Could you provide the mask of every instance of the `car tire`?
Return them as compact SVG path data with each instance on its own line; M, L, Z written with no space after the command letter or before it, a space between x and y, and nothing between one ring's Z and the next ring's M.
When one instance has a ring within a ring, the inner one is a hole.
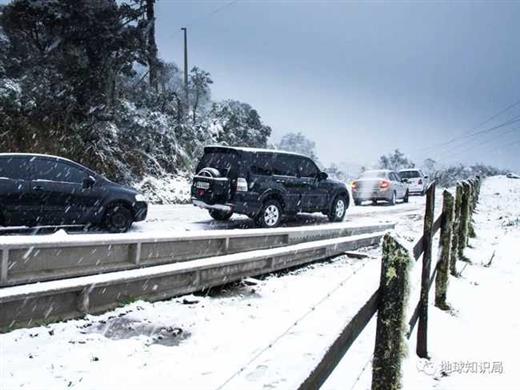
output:
M338 195L334 200L330 211L328 217L331 222L339 222L343 221L344 217L345 217L348 204L347 198L343 195Z
M210 209L209 212L210 215L214 220L219 221L226 221L230 219L233 214L233 212L231 211L226 211L214 209Z
M264 228L273 228L279 226L282 218L282 208L279 202L273 199L268 199L270 200L265 201L260 211L255 219L255 223L257 227Z
M117 204L116 205L110 206L107 210L104 217L104 221L103 225L109 232L114 233L123 233L128 231L133 222L133 217L132 213L129 208L123 205Z
M377 204L377 200L372 200L372 205L376 206Z
M403 201L404 203L408 203L409 201L409 191L407 190L404 197L403 196Z
M363 201L354 199L354 204L357 206L359 206L363 203L361 202Z
M395 205L396 201L396 195L395 190L393 193L392 191L392 195L391 197L388 201L389 205Z

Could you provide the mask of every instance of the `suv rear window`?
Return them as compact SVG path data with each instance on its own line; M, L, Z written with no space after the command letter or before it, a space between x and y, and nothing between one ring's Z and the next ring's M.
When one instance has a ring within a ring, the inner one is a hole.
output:
M419 172L420 171L400 171L399 174L401 177L406 179L422 177L421 176Z
M0 157L0 178L5 178L19 180L30 180L30 171L29 167L30 163L30 159L25 157Z
M298 160L297 156L286 155L282 154L276 154L273 164L273 174L283 176L292 176L296 177L298 172Z
M217 169L221 175L225 176L229 176L230 172L237 172L238 164L238 156L236 152L230 151L211 151L204 154L196 169L197 173L204 168L208 167Z
M253 174L260 175L266 175L268 176L273 174L273 167L274 153L254 153L252 156L251 171Z

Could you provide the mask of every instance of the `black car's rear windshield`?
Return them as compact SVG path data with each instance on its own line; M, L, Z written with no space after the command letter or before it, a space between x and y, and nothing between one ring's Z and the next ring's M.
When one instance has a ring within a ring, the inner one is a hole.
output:
M411 178L417 178L421 176L419 172L420 171L400 171L399 174L402 178L410 179Z
M237 172L238 166L238 154L233 151L224 151L214 150L206 152L205 153L202 158L197 167L196 172L197 173L204 168L209 167L217 169L221 175L225 176L229 176L233 172Z

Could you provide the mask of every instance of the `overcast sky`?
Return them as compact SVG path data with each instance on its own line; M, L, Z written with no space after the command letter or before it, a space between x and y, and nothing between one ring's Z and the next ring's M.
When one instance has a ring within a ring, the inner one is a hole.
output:
M196 65L210 72L214 80L213 93L216 99L232 98L250 103L273 129L273 138L277 141L285 132L300 131L316 142L319 155L325 163L345 161L364 164L373 162L383 153L399 148L420 163L426 156L448 162L461 161L468 162L481 161L519 169L520 129L520 122L436 147L473 130L485 130L520 114L520 104L478 128L482 122L520 99L520 2L492 1L404 2L294 1L187 1L157 0L157 31L160 54L165 60L176 61L182 68L182 34L179 30L184 24L189 26L190 67Z

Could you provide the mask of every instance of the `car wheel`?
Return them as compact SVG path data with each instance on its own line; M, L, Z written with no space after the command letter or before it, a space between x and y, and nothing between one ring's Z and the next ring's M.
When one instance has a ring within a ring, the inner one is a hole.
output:
M282 209L279 202L275 200L267 200L263 205L260 212L255 219L256 225L262 228L272 228L276 227L280 224L282 215Z
M224 221L229 220L233 213L232 211L226 211L214 209L210 209L209 212L210 216L214 219L218 221Z
M354 199L354 204L357 206L359 206L363 203L361 202L363 201Z
M396 195L395 191L393 192L392 193L391 197L388 202L391 205L395 205L396 201Z
M342 195L338 195L334 200L332 207L328 216L330 221L333 222L338 222L343 221L343 220L345 216L348 205L346 197Z
M114 233L123 233L127 231L133 223L133 219L132 212L126 207L122 205L114 205L109 208L105 214L104 221L104 225L109 232Z
M372 200L372 205L375 205L373 206L377 205L377 200Z
M408 203L409 199L409 191L407 190L404 197L403 196L403 201L404 203Z

